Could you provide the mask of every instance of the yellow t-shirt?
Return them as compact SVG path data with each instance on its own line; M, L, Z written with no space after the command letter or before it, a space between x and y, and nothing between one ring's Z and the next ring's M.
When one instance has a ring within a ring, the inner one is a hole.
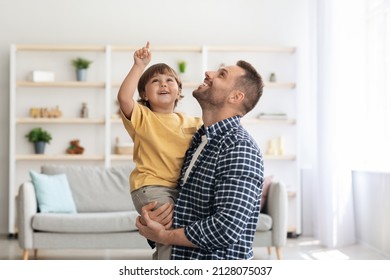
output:
M133 159L136 166L130 175L130 190L133 191L147 185L159 185L169 187L176 187L177 185L186 150L189 148L193 135L202 124L201 118L195 117L180 113L172 113L166 114L153 112L147 107L135 102L130 121L122 112L122 120L126 129L134 143Z

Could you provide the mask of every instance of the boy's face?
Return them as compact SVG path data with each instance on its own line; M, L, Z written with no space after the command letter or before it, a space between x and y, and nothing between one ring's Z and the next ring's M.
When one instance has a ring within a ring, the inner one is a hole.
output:
M149 102L152 110L159 108L172 108L172 112L176 101L180 98L180 93L179 86L173 75L167 73L163 74L157 73L151 77L145 86L145 100Z

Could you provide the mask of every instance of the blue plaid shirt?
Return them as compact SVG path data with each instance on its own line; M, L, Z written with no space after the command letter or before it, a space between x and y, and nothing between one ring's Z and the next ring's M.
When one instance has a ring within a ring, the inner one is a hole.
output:
M187 153L181 173L181 178L179 184L179 196L176 203L174 214L174 228L185 228L185 234L188 239L200 248L193 248L178 246L172 246L172 259L210 259L214 260L233 259L253 259L252 245L260 210L260 201L263 178L263 160L261 152L255 142L244 128L240 124L240 116L235 116L212 125L206 128L202 126L194 136L193 141ZM194 165L185 183L183 185L183 177L194 153L201 142L201 137L205 133L207 137L207 143Z

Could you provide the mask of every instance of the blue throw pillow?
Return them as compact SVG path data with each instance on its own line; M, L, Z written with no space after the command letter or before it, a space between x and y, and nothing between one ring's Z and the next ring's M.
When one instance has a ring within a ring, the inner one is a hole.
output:
M71 191L67 178L65 174L51 175L41 174L30 170L30 175L33 183L37 198L39 210L43 213L77 213L76 208Z

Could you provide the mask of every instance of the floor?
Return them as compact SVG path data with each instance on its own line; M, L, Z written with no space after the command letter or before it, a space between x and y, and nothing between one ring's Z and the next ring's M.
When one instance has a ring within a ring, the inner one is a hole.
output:
M369 247L359 244L342 248L332 249L328 249L321 246L318 241L312 238L303 236L296 238L289 238L286 246L282 248L282 258L285 260L314 260L331 259L335 260L339 259L360 260L389 260L390 256L387 256ZM151 259L152 250L40 250L38 253L38 259L47 260L137 260L146 260ZM18 245L17 239L10 240L5 236L0 236L0 260L18 260L22 259L22 252ZM254 248L255 259L260 260L276 259L275 251L273 250L271 256L268 256L266 248ZM30 258L33 258L31 251Z

